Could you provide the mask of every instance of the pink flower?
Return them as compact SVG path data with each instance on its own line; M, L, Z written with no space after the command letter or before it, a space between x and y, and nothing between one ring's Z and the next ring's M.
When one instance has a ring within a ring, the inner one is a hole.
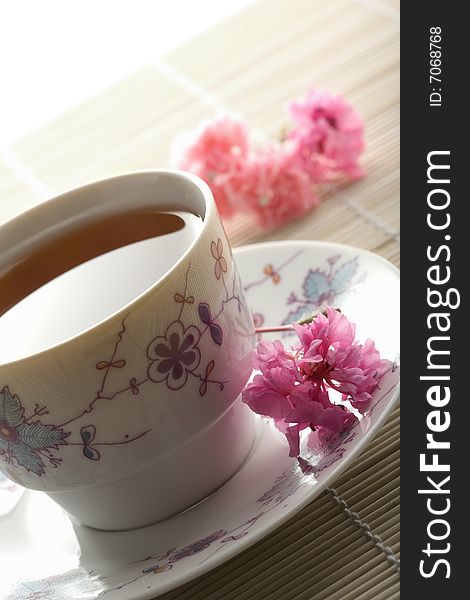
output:
M259 224L265 229L275 228L303 215L319 203L307 173L301 169L292 152L287 147L274 145L256 152L249 156L243 169L231 181L232 192L238 199L237 203L247 208L257 216Z
M355 325L349 322L345 315L330 307L326 311L326 316L322 314L318 315L311 324L302 326L294 323L294 327L301 342L299 363L299 368L306 376L319 383L324 381L332 388L340 392L346 397L350 397L352 405L358 408L364 407L371 398L371 392L375 389L377 382L389 365L389 361L381 360L373 342L368 339L363 346L355 342Z
M361 118L348 102L340 96L334 96L326 91L313 88L303 99L292 102L289 106L289 111L296 126L286 135L292 144L292 149L301 168L308 172L313 181L329 181L339 174L343 173L354 179L364 176L364 171L358 162L359 157L364 148L363 131L363 123Z
M260 371L243 392L243 400L256 413L273 418L278 429L286 435L290 450L290 456L298 456L300 445L300 432L307 427L317 431L321 441L327 441L348 427L356 418L343 402L347 400L357 409L364 410L372 398L372 393L380 379L391 363L381 358L371 339L361 346L355 339L355 326L341 312L329 307L325 314L320 314L308 325L293 325L301 343L288 352L280 341L260 343L257 348L257 365ZM329 393L330 389L341 393L339 402L333 403Z
M219 211L223 217L231 217L235 211L234 199L230 189L231 176L238 174L242 170L248 151L248 133L245 123L228 116L223 116L207 123L198 131L190 144L186 146L178 162L179 167L195 174L204 179L212 189Z
M279 340L275 340L274 342L262 341L257 345L257 362L259 370L263 373L267 373L271 369L278 367L295 375L296 371L295 362L295 355L286 351L283 345Z

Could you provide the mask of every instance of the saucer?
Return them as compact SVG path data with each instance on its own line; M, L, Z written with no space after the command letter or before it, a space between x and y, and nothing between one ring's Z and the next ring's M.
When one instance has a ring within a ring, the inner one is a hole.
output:
M399 301L399 276L396 268L377 255L352 247L322 242L277 242L249 246L233 250L256 326L287 324L324 305L338 306L357 327L357 337L362 342L371 336L384 357L393 361L393 366L382 378L374 394L370 409L363 419L328 445L308 452L309 468L302 473L296 460L289 458L286 440L267 419L256 417L256 433L252 448L242 467L225 485L194 507L165 521L140 529L121 532L98 531L72 523L63 510L43 493L21 490L0 476L0 598L11 600L46 598L53 600L95 599L124 600L153 598L206 572L249 547L296 513L336 479L357 456L378 430L398 399ZM266 334L265 340L282 336L285 345L294 340L291 335Z

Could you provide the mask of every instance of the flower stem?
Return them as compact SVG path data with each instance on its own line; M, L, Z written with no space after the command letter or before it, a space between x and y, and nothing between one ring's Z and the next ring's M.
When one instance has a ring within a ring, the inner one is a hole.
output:
M275 332L285 332L293 330L293 324L289 324L290 325L260 327L254 329L257 334ZM296 322L301 325L310 324L320 313L326 316L326 310L318 310L303 318ZM340 308L335 308L336 311L341 312Z
M258 334L273 332L279 332L292 331L294 326L290 325L286 325L284 326L262 327L255 328L255 332Z

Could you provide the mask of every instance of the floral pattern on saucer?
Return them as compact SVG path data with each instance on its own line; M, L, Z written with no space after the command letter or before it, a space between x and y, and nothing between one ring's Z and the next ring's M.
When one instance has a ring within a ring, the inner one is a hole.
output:
M341 297L346 291L351 292L351 289L365 279L366 273L358 275L359 265L357 256L345 260L341 254L334 254L327 258L323 267L309 268L304 276L300 293L290 292L286 300L286 306L296 305L288 313L281 324L286 325L299 320L317 310L328 305L332 306L339 301ZM270 282L275 285L281 283L281 271L296 260L303 252L297 251L276 267L271 264L265 265L262 269L262 277L245 285L245 292L255 287L264 285ZM261 326L266 319L261 312L256 312L255 326Z

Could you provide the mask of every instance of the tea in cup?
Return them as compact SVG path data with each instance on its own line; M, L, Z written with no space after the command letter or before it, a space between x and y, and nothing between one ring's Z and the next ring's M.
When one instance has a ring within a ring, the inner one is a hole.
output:
M44 491L80 522L96 528L114 530L134 528L166 518L200 501L235 473L247 455L253 439L252 414L238 397L251 374L251 351L254 345L254 326L231 250L208 185L196 177L184 172L157 170L124 175L83 186L39 205L0 226L0 467L12 480L28 488Z

